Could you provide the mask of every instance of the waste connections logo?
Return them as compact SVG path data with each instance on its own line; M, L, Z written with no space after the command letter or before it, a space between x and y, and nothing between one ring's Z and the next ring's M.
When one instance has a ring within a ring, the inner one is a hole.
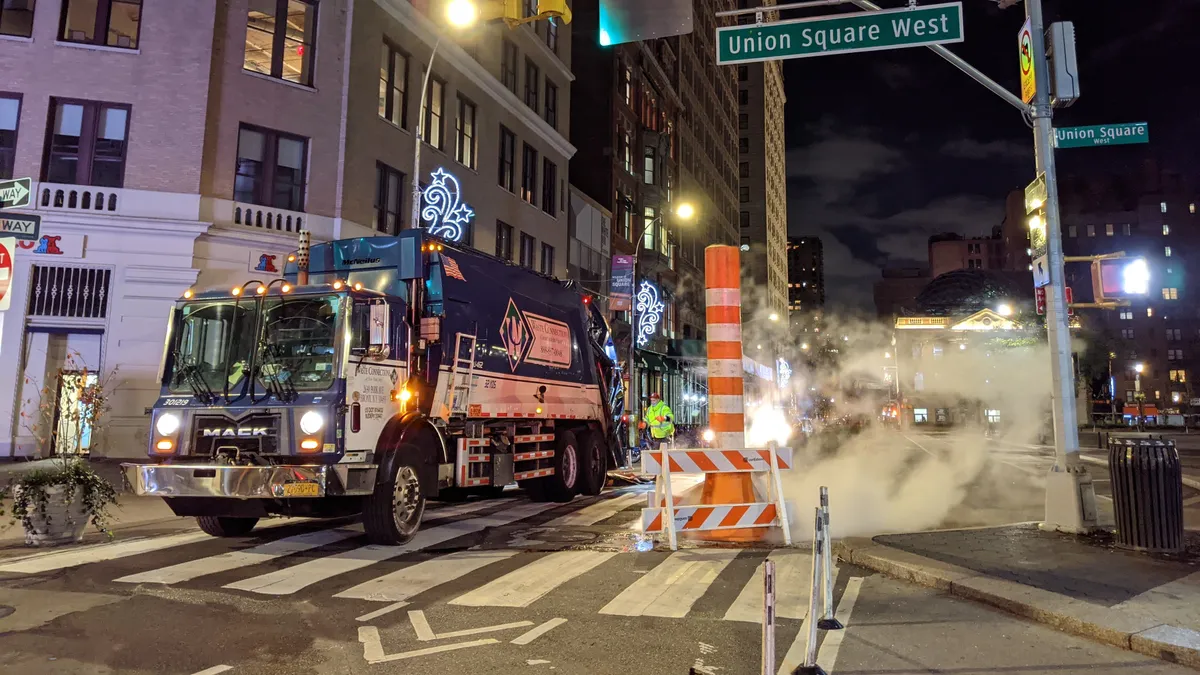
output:
M533 336L528 321L516 305L511 297L500 330L501 339L506 351L511 370L514 372L528 354L533 342Z

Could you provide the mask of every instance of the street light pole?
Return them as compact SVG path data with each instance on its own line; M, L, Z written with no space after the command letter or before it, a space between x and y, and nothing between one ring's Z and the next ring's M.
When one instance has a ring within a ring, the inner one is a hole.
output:
M430 78L435 59L442 40L440 32L431 52L423 77L422 85L417 112L417 121L414 131L414 140L411 205L411 212L409 224L409 229L417 229L420 225L421 195L420 183L421 167L421 153L423 142L423 131L424 113L426 105Z
M1046 295L1046 313L1052 372L1052 392L1056 461L1046 479L1046 516L1042 526L1047 529L1078 533L1089 532L1097 525L1094 490L1090 476L1079 458L1078 420L1075 403L1074 372L1069 330L1058 192L1055 166L1049 67L1046 51L1041 0L1025 0L1026 14L1030 22L1036 85L1036 93L1030 111L1034 129L1036 168L1045 177L1046 191L1045 209L1047 250L1050 268L1050 283Z

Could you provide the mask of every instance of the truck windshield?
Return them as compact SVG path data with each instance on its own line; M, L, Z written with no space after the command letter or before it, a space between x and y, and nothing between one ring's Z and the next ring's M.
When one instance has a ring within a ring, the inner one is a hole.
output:
M335 373L334 348L338 309L338 296L272 297L261 300L263 314L259 336L254 334L260 305L258 299L198 301L184 304L177 332L172 362L167 383L173 393L194 392L195 388L189 377L200 377L213 392L240 391L245 382L252 355L260 375L257 383L264 385L261 375L265 370L276 380L290 380L295 390L323 390L332 385Z

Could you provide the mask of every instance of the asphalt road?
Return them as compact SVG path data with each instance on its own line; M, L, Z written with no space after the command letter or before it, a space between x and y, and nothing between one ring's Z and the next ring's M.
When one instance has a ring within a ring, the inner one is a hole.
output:
M645 495L626 490L564 505L532 504L521 498L438 507L429 512L421 535L406 547L369 547L356 524L283 521L245 537L220 540L189 530L0 560L0 672L17 674L150 675L405 673L409 675L478 672L507 674L548 672L587 675L697 672L719 675L760 673L761 562L770 555L778 569L777 672L790 673L803 653L811 561L806 548L692 548L638 552L631 528ZM824 635L820 663L831 673L1119 673L1181 673L1190 671L1061 634L992 610L843 565L836 572L835 602L848 630Z

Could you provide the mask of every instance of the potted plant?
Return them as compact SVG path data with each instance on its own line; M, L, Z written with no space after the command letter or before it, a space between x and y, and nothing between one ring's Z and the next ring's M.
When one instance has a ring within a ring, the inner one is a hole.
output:
M116 503L116 490L83 459L84 453L98 446L102 435L100 423L110 410L107 385L115 370L103 379L85 367L79 367L78 353L69 353L63 365L45 386L25 401L20 414L23 425L44 448L52 441L58 457L47 467L26 472L0 488L0 500L12 498L12 522L21 521L27 544L33 546L51 546L80 541L89 522L99 531L111 536L109 507ZM77 383L75 401L66 406L58 405L60 386L68 377ZM36 385L31 378L26 377L26 385ZM1 503L0 515L5 515Z

